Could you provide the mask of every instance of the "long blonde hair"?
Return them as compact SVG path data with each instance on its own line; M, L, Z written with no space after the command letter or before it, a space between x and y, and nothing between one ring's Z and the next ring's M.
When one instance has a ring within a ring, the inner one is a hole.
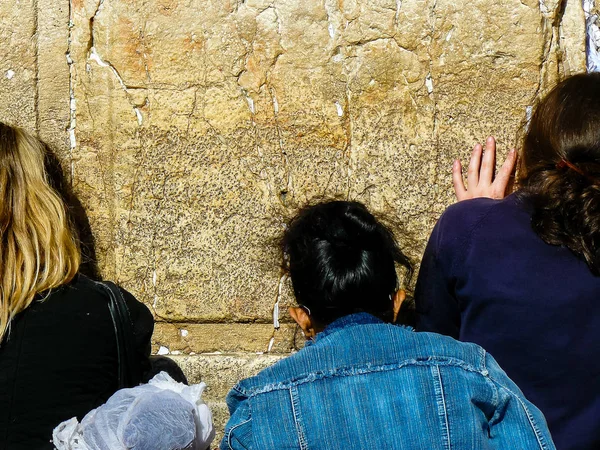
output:
M11 320L30 305L37 294L58 287L71 281L78 271L81 257L77 241L70 226L64 202L51 185L45 168L46 150L45 145L23 130L0 123L0 343L8 332Z

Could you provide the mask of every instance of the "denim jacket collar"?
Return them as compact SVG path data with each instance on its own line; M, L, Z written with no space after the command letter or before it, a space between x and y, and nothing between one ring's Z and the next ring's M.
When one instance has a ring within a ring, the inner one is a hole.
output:
M310 345L322 339L331 334L349 327L359 325L385 323L382 320L366 312L361 312L344 316L327 325L324 330L316 335L314 341L307 341L306 345ZM409 326L403 326L403 327L413 332L413 328Z

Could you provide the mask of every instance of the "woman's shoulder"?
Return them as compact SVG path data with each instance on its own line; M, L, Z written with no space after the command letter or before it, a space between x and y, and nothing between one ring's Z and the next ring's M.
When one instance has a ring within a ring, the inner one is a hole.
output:
M67 288L72 290L72 292L80 294L85 293L91 293L101 296L106 302L108 297L107 284L111 283L117 286L129 310L131 317L134 322L138 319L146 322L153 323L153 318L152 314L146 305L142 302L136 299L134 295L121 286L111 282L93 280L83 274L79 274Z
M458 255L462 255L474 240L482 239L486 240L490 235L497 236L505 234L507 230L530 229L530 214L516 195L512 194L501 200L486 198L478 198L462 201L449 206L442 215L435 226L430 237L428 247L429 253L443 259L459 260ZM448 264L453 265L454 261Z
M35 300L27 310L68 310L82 306L86 308L104 307L106 300L101 290L94 281L81 274L76 274L74 278L65 284L41 293L37 294Z
M70 282L60 287L39 295L40 302L38 304L50 308L68 309L81 307L88 308L92 308L96 307L108 310L106 306L108 303L108 295L105 282L94 280L79 272ZM152 322L153 318L151 313L146 305L135 298L132 294L119 285L118 287L134 321L138 318L146 322Z
M480 225L493 216L495 222L514 219L517 216L523 215L528 217L527 208L522 204L522 200L515 194L511 194L503 199L477 198L461 201L449 206L442 215L438 222L438 227L442 227L451 229L455 232L459 230L470 233Z
M439 220L448 223L460 222L461 224L474 223L480 220L484 217L495 207L502 201L488 198L473 198L475 199L464 200L453 204L447 207Z

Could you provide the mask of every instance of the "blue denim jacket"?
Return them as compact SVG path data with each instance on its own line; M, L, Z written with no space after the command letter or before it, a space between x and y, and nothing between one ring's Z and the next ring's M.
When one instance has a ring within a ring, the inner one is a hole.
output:
M411 450L454 449L463 450L496 449L508 450L555 449L542 413L524 398L520 390L506 375L491 356L475 344L462 343L438 334L413 332L410 328L387 324L370 315L362 313L341 318L329 326L302 350L236 385L227 396L227 403L231 414L220 449L316 449L337 450L394 449Z

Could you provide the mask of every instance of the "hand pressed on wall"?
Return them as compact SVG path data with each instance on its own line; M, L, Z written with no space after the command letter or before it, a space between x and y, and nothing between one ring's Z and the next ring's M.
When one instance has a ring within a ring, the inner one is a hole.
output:
M511 149L504 163L494 178L496 161L496 143L494 137L488 137L485 144L485 152L481 144L476 144L473 150L467 171L467 187L465 187L464 181L462 175L462 169L460 160L455 160L452 169L452 176L455 193L458 201L480 197L487 197L495 199L502 199L505 195L514 170L517 158L517 154L515 149Z

